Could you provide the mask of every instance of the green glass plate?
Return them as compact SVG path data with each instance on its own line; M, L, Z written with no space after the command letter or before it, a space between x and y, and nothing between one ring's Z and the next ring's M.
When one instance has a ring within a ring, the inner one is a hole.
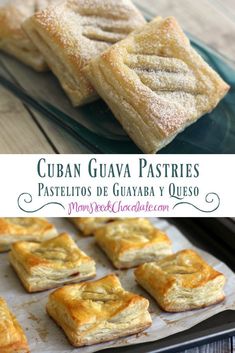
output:
M98 153L141 153L137 146L130 140L114 117L112 113L104 102L100 100L96 102L80 108L73 108L61 88L55 77L50 73L37 73L14 59L2 53L0 55L0 83L10 90L23 101L38 110L47 118L52 120L57 124L65 129L93 152ZM167 154L201 154L205 153L212 154L226 154L235 153L235 70L230 62L219 54L188 34L193 46L203 57L223 78L231 87L230 91L227 95L212 113L206 115L177 136L170 144L159 152ZM151 19L152 16L144 9L142 9L147 19Z

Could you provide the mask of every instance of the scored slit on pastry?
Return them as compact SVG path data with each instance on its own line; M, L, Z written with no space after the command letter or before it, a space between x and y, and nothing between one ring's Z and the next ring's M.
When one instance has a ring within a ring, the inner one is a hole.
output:
M0 353L29 353L30 351L28 346L27 339L23 330L15 317L11 312L8 307L4 299L0 297Z
M29 242L19 242L13 245L10 254L10 262L27 291L31 292L35 292L57 287L69 283L75 283L92 278L96 275L95 262L81 250L78 247L71 237L66 233L62 233L57 237L40 244Z
M219 76L199 55L191 46L189 41L175 19L171 17L164 19L158 17L131 34L125 39L108 49L98 57L90 61L83 71L100 96L105 100L127 133L144 153L155 153L173 140L177 134L205 114L213 110L218 103L228 91L229 87Z
M74 285L69 285L57 290L50 294L47 306L47 312L53 319L64 331L72 345L79 347L108 341L140 332L144 330L150 326L152 322L148 309L149 304L148 300L136 294L127 291L123 289L119 280L115 275L109 275L98 280Z
M124 38L132 31L146 22L143 17L130 0L112 1L114 0L92 0L88 1L80 0L68 0L57 6L48 8L44 11L37 13L25 22L23 26L25 30L34 43L43 54L49 66L59 80L62 87L72 102L76 106L81 105L89 102L98 97L96 93L82 71L90 60L100 54L111 45Z
M203 260L198 253L192 250L182 250L161 260L144 264L138 267L134 272L137 282L148 292L152 295L162 309L168 312L178 312L201 308L221 302L225 297L224 291L225 279L224 275L214 269Z
M42 55L37 48L25 33L21 27L23 22L29 17L38 11L42 10L50 4L57 2L61 0L23 0L25 1L17 0L8 0L4 5L0 6L0 49L15 57L22 62L27 65L38 71L45 71L49 69Z

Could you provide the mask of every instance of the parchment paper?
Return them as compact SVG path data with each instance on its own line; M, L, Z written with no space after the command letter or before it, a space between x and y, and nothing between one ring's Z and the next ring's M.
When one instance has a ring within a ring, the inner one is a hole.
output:
M166 231L173 243L173 249L176 251L187 248L193 248L197 250L207 262L218 270L225 274L227 281L225 289L226 295L226 299L223 303L203 309L180 313L175 314L162 312L151 297L135 283L133 270L122 271L118 271L114 269L109 261L94 243L93 237L85 238L78 237L77 232L67 220L54 218L50 219L57 227L58 231L68 231L76 240L80 248L95 259L97 266L97 279L111 272L118 274L121 282L125 289L141 294L150 300L150 311L153 321L153 325L143 333L106 343L78 349L74 349L68 342L63 332L46 314L45 307L49 291L36 294L27 294L23 288L16 275L9 265L7 254L0 254L0 296L4 297L24 329L29 341L31 352L44 353L55 352L59 353L72 352L78 352L89 353L112 347L124 346L157 340L187 329L212 316L222 311L229 309L235 310L235 275L226 265L207 253L194 247L177 229L165 221L156 219L152 220L158 228Z

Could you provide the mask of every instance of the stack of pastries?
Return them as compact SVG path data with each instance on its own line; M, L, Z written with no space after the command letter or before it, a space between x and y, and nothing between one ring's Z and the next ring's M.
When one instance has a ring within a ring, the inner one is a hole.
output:
M63 89L74 106L80 106L101 97L106 103L129 136L144 153L155 153L172 141L178 133L207 113L213 110L228 91L229 87L192 47L188 39L175 18L171 17L165 18L157 17L148 24L130 0L49 0L10 0L9 4L0 9L0 48L39 71L50 68L58 79Z
M109 341L143 331L153 323L149 311L149 301L142 296L125 290L116 275L112 273L96 280L86 281L96 276L96 264L94 260L80 249L70 235L66 233L58 234L56 228L45 219L37 218L0 218L0 244L4 244L2 250L6 251L10 249L9 258L11 264L27 292L37 292L60 287L50 293L46 309L49 315L64 331L72 345L78 347ZM167 312L179 312L206 307L221 302L225 297L224 292L225 276L210 266L194 250L186 249L173 254L171 241L166 233L155 227L147 218L73 218L72 221L82 237L93 236L98 247L104 252L115 268L120 269L134 269L134 275L137 282L143 288L153 297L160 308ZM0 351L6 353L19 352L24 353L29 352L26 336L16 319L9 310L5 301L0 298Z

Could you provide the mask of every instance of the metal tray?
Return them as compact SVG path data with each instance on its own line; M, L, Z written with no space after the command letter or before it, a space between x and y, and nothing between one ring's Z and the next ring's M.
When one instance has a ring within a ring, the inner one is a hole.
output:
M173 335L158 341L151 343L147 343L135 345L128 347L119 348L115 349L111 349L100 351L100 353L130 353L134 352L143 353L168 353L179 352L192 347L197 346L215 341L231 336L235 335L235 311L225 311L199 324L188 330L178 334Z
M199 224L210 232L213 236L216 241L223 244L223 248L228 249L229 249L230 253L231 251L235 252L235 218L210 218L206 220L202 219L199 219Z

